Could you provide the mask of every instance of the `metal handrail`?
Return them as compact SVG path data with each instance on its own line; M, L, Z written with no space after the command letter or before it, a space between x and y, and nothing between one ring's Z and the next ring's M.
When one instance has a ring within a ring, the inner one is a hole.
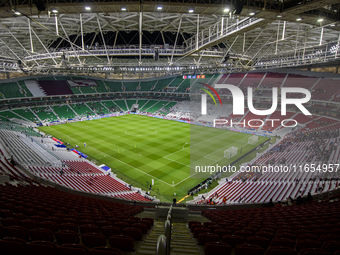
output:
M165 222L165 235L160 235L157 240L156 255L170 255L171 245L171 238L172 220L171 222L172 214L172 205L171 203L169 210L168 209L167 219Z
M165 235L160 235L157 240L156 253L154 254L159 255L166 255L167 253L167 239Z
M166 254L169 255L170 255L171 238L171 224L169 220L166 220L165 223L165 229L166 245Z

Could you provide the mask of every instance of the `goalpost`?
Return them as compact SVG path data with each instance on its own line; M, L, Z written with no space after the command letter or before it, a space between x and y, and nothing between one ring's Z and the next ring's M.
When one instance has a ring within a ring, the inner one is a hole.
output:
M252 144L253 145L257 143L258 141L258 136L254 135L254 136L248 138L248 144Z
M224 156L225 158L229 158L230 159L236 155L237 155L238 151L238 148L233 146L234 147L231 147L228 149L224 151Z

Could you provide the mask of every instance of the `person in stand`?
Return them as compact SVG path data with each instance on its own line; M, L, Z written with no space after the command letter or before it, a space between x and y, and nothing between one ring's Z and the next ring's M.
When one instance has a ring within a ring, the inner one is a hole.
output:
M277 207L282 207L282 205L280 201L278 201L278 203L274 206Z

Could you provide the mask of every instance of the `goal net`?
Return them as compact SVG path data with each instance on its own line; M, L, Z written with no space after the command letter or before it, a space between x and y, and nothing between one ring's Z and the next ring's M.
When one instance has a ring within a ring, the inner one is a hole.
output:
M253 145L257 143L258 141L258 136L255 135L249 138L248 139L248 144L252 144Z
M238 153L238 148L233 146L234 147L231 147L228 149L224 151L224 157L227 158L231 159L233 157Z

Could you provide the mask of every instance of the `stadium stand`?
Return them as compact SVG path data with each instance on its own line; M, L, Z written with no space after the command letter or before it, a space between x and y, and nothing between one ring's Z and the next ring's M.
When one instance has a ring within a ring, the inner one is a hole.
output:
M25 119L33 122L36 123L38 122L38 118L34 115L30 109L31 108L24 108L20 109L13 109L12 111L17 114L23 117L23 119Z
M92 108L91 110L86 104L73 104L69 106L76 112L78 116L82 117L86 117L93 114Z
M266 73L247 73L243 80L242 81L239 86L241 88L251 87L256 88L258 87L265 76Z
M259 88L270 88L275 87L280 88L283 84L287 75L286 73L274 73L268 72L264 78Z
M167 104L169 103L166 101L158 101L158 102L154 104L150 107L149 108L145 108L145 111L149 112L154 113L156 112Z
M153 89L157 82L157 80L155 81L141 81L140 83L140 87L141 85L140 91L149 91L153 90Z
M56 121L58 120L57 116L54 113L52 109L48 106L44 107L32 107L31 109L34 114L43 122L49 122Z
M140 90L137 88L140 86L140 82L123 82L123 86L126 88L122 91L136 91Z
M122 85L121 81L104 81L104 85L106 85L109 89L110 92L117 92L122 91Z
M133 104L136 104L136 100L126 100L127 108L130 112L131 109Z
M239 85L245 76L245 73L233 73L229 75L223 82L223 84L230 84L234 85L239 86Z
M212 221L210 222L204 222L204 226L199 222L192 221L188 223L192 233L199 233L198 238L202 243L210 241L210 237L208 238L207 233L214 233L219 234L215 241L228 245L228 248L235 248L235 254L239 254L241 247L246 250L241 254L264 254L265 250L269 254L302 254L333 254L340 249L339 242L340 236L335 234L338 230L339 226L338 209L339 205L338 201L334 202L323 201L319 202L311 202L282 207L279 203L273 208L242 209L229 211L222 210L214 211L203 211L203 215ZM209 243L205 245L206 252L209 248ZM254 247L261 252L255 253ZM315 251L315 253L310 253L310 251Z
M119 109L117 105L112 101L101 101L101 102L109 111L110 112L117 112L122 110L120 109Z
M180 102L152 99L141 99L137 96L136 99L126 99L122 98L114 100L93 101L89 100L85 103L71 103L67 105L37 106L2 111L0 115L3 119L12 118L48 123L76 118L84 118L123 111L128 111L134 103L139 104L139 111L165 116L166 118L211 125L212 121L217 118L238 121L245 119L264 119L263 117L252 114L245 108L245 117L233 116L231 104L215 105L208 103L208 109L209 115L201 116L199 102L180 101ZM304 74L265 72L250 72L236 74L214 75L206 75L205 79L185 79L181 76L176 76L164 79L158 79L147 81L108 81L96 80L98 87L81 87L79 93L84 93L83 88L93 90L97 94L99 88L104 92L109 90L126 91L163 91L166 86L168 91L185 92L195 83L209 80L211 84L215 82L238 85L243 89L249 86L259 88L259 95L267 96L267 89L277 86L301 86L314 92L327 83L329 94L326 98L328 100L333 99L337 92L335 85L328 82L336 79L309 76ZM220 188L222 192L216 202L220 204L225 194L229 203L236 203L241 196L244 202L265 202L271 198L269 194L276 193L274 201L283 200L289 196L298 197L302 188L307 186L302 195L306 195L310 190L312 194L322 186L324 192L338 187L337 181L321 181L315 180L312 184L304 185L308 181L319 177L315 174L296 174L292 177L287 178L285 174L277 175L267 173L263 175L244 179L233 179L233 183L224 183L211 192L210 196ZM288 145L284 143L292 136L306 131L310 134L317 132L333 132L339 125L339 120L332 118L325 117L318 115L308 116L298 113L288 111L286 118L291 118L298 121L300 130L293 133L289 130L284 134L285 138L273 147L276 151L264 152L248 164L261 165L270 162L274 163L283 162L305 162L303 155L314 162L320 162L315 152L306 154L305 148L309 147L314 148L315 141L303 141ZM48 151L46 155L62 162L68 161L79 160L77 155L68 153L65 149L55 147L53 142L43 139L43 143L39 143L39 138L34 138L35 150L44 149ZM46 159L41 159L24 146L25 137L20 138L18 142L13 136L13 141L23 147L10 150L22 164L32 155L36 167L54 167L47 165ZM281 120L275 122L273 127L266 125L259 129L248 127L243 128L239 126L239 130L255 130L259 132L270 133L280 130L286 130L279 122L283 119L278 110L266 118ZM338 160L339 152L337 148L333 146L337 141L337 137L323 139L323 148L328 151L327 161L334 162ZM65 181L60 179L59 173L46 172L40 171L39 174L44 174L44 178L52 179L56 175L54 181L78 188L79 183L73 180L71 174L64 173ZM80 77L58 77L37 78L38 81L84 79ZM122 194L114 194L128 197L135 196L136 191L127 191L123 189ZM91 192L105 191L108 195L112 190L99 187L92 187ZM293 180L299 179L305 182L298 185ZM20 80L17 87L23 84ZM256 191L257 195L249 195ZM321 157L322 161L327 158ZM250 183L250 179L255 181Z
M127 105L125 100L116 100L114 101L117 106L123 111L128 111Z
M97 113L95 114L101 115L109 113L109 110L100 102L91 102L87 103L87 105L91 110L92 108L92 112Z
M141 212L143 208L139 206L125 205L116 203L67 193L51 187L46 187L39 184L31 183L27 185L23 184L14 185L9 183L5 185L0 185L0 190L3 195L0 200L2 205L0 213L1 229L1 236L0 245L2 254L45 254L44 252L50 252L47 254L70 254L82 254L80 250L85 250L87 255L89 251L91 251L103 249L112 252L108 254L121 254L121 250L130 249L138 245L134 240L128 247L123 243L118 244L114 241L119 237L128 237L131 233L127 230L117 229L115 235L110 234L106 238L104 234L109 233L105 229L114 228L113 225L128 220L127 227L134 224L139 218L134 218L135 215ZM100 248L108 244L108 248ZM143 222L148 220L144 218ZM124 235L119 235L123 232Z
M18 83L14 82L10 82L8 83L0 83L0 94L3 99L8 98L17 98L24 97L26 96L25 92L27 91L19 87Z
M57 106L53 106L51 107L56 115L59 119L65 119L63 120L71 119L75 117L75 113L70 108L68 105L61 105Z

